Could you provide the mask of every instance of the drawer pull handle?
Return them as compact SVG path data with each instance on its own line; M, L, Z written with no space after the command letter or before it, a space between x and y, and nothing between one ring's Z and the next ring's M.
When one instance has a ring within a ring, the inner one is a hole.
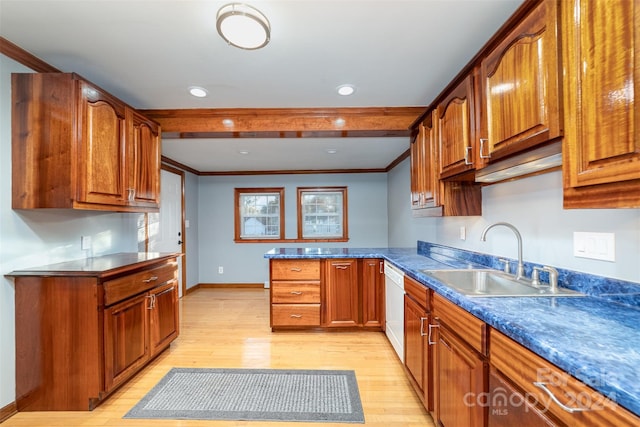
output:
M293 318L298 318L298 319L303 317L302 315L296 314L291 314L290 317Z
M157 276L153 276L150 278L142 281L145 283L149 283L153 281L155 281L159 278Z
M303 292L301 291L291 291L290 293L294 295L302 295Z
M346 270L349 267L346 265L334 264L334 266L338 269Z
M299 272L303 270L302 269L297 267L293 267L292 266L291 271L295 272Z
M552 400L554 402L561 408L567 412L572 413L577 412L590 411L590 408L577 407L575 408L569 407L564 404L558 400L556 396L551 392L547 386L547 383L539 382L533 382L533 385L543 390Z
M432 332L433 328L438 328L439 326L440 325L429 324L428 329L428 344L431 345L436 345L437 343L437 342L432 340Z

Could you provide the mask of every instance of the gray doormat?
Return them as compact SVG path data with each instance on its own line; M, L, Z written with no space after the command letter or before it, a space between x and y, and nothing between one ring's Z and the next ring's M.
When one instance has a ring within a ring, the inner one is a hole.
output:
M289 421L364 423L363 411L354 371L342 370L294 370L246 369L172 368L151 391L126 414L124 418L227 420Z

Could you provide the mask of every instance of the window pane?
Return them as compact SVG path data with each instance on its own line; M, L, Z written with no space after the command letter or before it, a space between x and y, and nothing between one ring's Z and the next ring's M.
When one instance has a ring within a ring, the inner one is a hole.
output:
M272 238L276 239L280 238L280 195L277 193L244 193L239 195L240 223L241 227L240 234L240 238L249 238L264 239Z
M301 191L300 195L301 205L301 220L302 238L345 238L343 224L344 219L343 204L344 191L319 191Z

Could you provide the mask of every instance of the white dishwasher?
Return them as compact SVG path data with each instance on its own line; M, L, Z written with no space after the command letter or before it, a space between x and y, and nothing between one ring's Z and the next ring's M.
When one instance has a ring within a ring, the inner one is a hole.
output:
M404 273L385 260L384 266L385 280L385 332L388 338L403 364L404 361Z

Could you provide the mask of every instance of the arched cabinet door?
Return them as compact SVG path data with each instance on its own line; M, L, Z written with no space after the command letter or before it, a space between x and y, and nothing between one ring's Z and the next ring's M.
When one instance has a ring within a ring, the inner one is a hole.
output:
M562 1L563 59L565 76L564 105L566 119L563 156L564 208L640 208L640 109L636 103L640 86L640 22L640 0L621 0L602 2L595 2L587 0Z

